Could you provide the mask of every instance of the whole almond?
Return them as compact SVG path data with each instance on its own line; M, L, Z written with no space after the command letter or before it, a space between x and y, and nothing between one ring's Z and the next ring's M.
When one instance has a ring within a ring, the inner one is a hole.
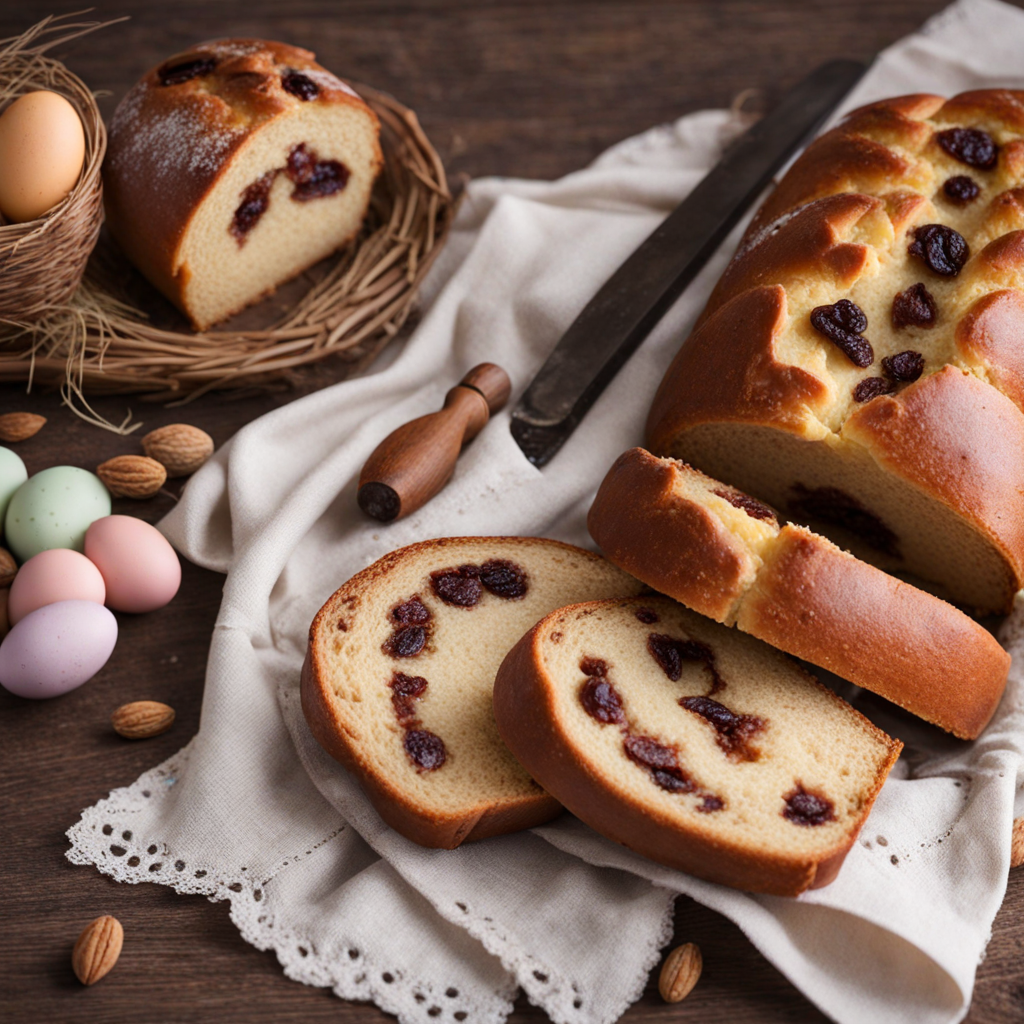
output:
M24 412L15 412L0 415L0 441L9 442L17 442L25 440L33 436L44 426L47 421L45 417L35 414Z
M1024 817L1020 817L1014 821L1013 826L1011 844L1011 853L1010 866L1014 868L1024 866Z
M108 460L97 467L96 474L114 496L140 499L150 497L157 493L166 481L167 473L163 465L154 459L136 455L122 455Z
M123 927L117 919L109 915L104 915L91 922L83 931L75 944L72 956L72 967L80 982L87 986L93 985L107 974L115 965L121 952L123 941Z
M167 731L173 724L175 717L174 709L165 704L154 701L143 700L129 703L118 707L111 717L112 726L119 735L131 739L142 739L155 736Z
M702 957L699 947L692 943L687 943L671 951L663 966L659 978L659 992L665 1002L678 1003L688 996L700 977L702 969Z
M201 467L214 452L214 442L209 435L197 427L180 423L165 426L150 432L140 440L147 455L161 463L171 478L190 475Z
M18 570L16 562L12 555L7 549L0 547L0 589L9 588L12 584Z

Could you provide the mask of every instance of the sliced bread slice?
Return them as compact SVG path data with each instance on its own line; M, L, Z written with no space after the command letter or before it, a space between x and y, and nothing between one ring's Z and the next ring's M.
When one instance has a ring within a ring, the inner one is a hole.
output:
M546 539L471 537L427 541L392 552L349 580L327 601L312 623L301 689L303 710L313 734L325 749L355 774L385 821L402 834L423 846L453 848L467 841L531 827L555 816L561 807L530 778L500 741L492 713L492 686L496 670L510 647L547 612L575 601L636 594L643 586L598 556L576 547Z
M780 526L773 508L674 459L660 459L637 447L620 456L603 482L588 517L589 530L609 560L659 591L716 620L738 628L882 696L918 716L962 738L975 739L992 716L1004 690L1011 659L987 630L955 607L860 560L807 529L790 524Z
M656 861L712 881L745 890L791 896L834 879L902 746L779 652L658 596L576 604L549 614L518 642L501 664L494 687L494 711L501 737L527 771L568 809L600 833Z

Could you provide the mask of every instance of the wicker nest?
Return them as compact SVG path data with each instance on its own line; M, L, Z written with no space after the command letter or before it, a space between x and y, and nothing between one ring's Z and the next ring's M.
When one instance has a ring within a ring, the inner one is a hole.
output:
M141 276L126 270L119 252L104 237L94 252L80 287L65 304L52 303L48 315L29 326L9 324L0 328L0 381L59 383L67 402L87 419L111 427L89 410L86 393L141 393L160 400L186 399L215 388L269 387L298 367L342 352L354 371L368 362L397 334L412 312L419 285L447 237L456 208L440 159L421 129L414 113L387 95L357 83L351 83L380 119L384 167L373 193L370 210L359 239L295 283L305 290L276 322L257 328L234 329L234 323L257 320L273 302L256 307L221 329L197 333L176 324L174 319L145 300L139 288Z
M102 220L102 188L100 170L106 147L106 130L95 101L87 86L58 61L45 55L47 50L91 30L96 25L54 24L54 19L45 19L21 36L0 41L0 110L29 91L48 90L64 96L76 109L84 128L86 151L83 172L69 196L42 217L22 224L0 224L0 319L26 325L48 316L54 307L66 304L81 282L88 258L96 243Z

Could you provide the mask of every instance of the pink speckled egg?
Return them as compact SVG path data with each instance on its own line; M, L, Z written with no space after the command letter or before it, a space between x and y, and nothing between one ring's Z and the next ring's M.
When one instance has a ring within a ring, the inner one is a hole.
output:
M104 606L90 600L68 600L47 605L30 613L12 628L0 645L0 684L14 695L34 699L52 698L72 690L89 680L105 665L115 646L118 630L114 615Z
M85 534L85 556L95 564L102 576L106 587L106 605L119 611L138 613L151 611L166 605L178 590L181 578L181 567L176 553L166 539L152 526L140 519L131 516L111 515L93 521Z
M70 549L55 548L40 552L24 563L18 572L10 589L8 609L10 622L13 626L36 609L60 601L77 599L93 601L102 605L105 601L106 591L102 576L94 564L82 554Z

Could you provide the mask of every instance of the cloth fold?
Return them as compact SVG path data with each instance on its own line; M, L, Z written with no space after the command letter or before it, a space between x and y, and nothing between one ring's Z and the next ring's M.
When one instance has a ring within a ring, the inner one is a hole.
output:
M828 1015L841 1022L954 1022L966 1015L978 963L1005 888L1015 798L1024 812L1024 602L1004 626L1003 641L1015 656L1007 693L991 726L973 745L958 742L865 694L854 699L865 713L907 746L836 882L793 900L740 893L658 866L598 836L568 814L541 828L448 851L423 850L385 827L356 784L311 738L299 708L297 684L309 621L338 584L386 552L426 537L531 533L588 545L584 518L597 485L618 453L640 441L649 397L735 246L735 232L608 388L553 462L542 473L528 464L508 434L508 411L498 414L464 453L446 490L413 516L385 527L365 520L354 502L359 469L378 441L397 425L439 407L446 389L477 361L499 362L520 394L563 331L605 279L707 171L742 125L725 111L704 111L624 141L585 169L553 183L484 178L470 184L447 247L424 285L424 319L409 341L371 373L293 402L248 425L198 472L161 528L185 557L228 575L209 656L200 732L183 751L94 806L69 831L72 862L90 863L119 880L156 882L230 901L232 919L253 945L275 950L288 976L352 999L371 999L405 1023L503 1021L519 988L560 1024L610 1024L638 997L670 931L673 900L682 892L733 919L767 957ZM843 109L886 95L1001 85L1021 87L1024 14L995 0L963 0L881 55Z

